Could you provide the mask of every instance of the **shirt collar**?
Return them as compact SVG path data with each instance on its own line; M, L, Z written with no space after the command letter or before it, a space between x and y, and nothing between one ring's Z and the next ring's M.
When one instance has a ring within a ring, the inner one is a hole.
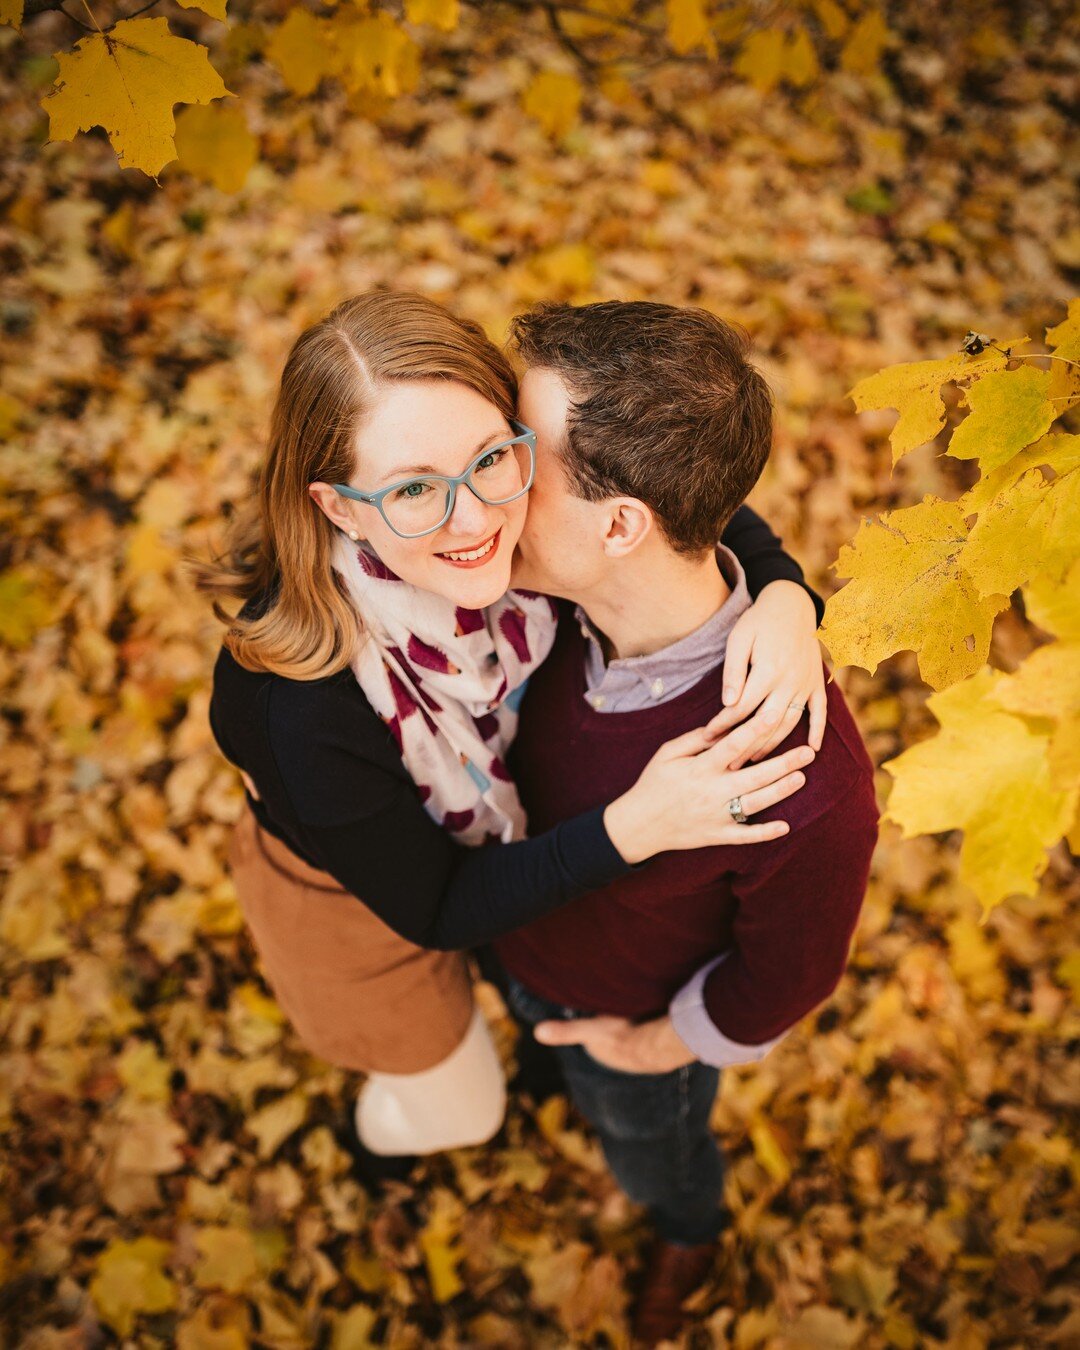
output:
M598 711L611 712L632 711L674 698L695 684L723 661L729 636L737 620L751 605L744 572L735 554L720 543L716 549L717 564L730 589L727 599L706 622L689 634L664 648L642 656L613 659L605 664L599 633L580 605L575 607L575 615L586 641L585 665L587 702Z

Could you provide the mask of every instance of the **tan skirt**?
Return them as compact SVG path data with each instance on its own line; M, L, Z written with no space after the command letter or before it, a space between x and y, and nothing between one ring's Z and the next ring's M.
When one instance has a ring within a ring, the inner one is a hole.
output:
M473 1012L472 980L467 960L462 953L424 950L402 938L329 874L308 865L284 844L260 828L247 800L234 828L228 858L240 905L251 931L268 983L307 1049L330 1063L352 1070L407 1074L429 1069L447 1057L465 1037Z

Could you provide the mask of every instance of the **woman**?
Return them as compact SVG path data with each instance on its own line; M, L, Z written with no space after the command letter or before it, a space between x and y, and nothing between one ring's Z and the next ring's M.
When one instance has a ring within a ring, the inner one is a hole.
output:
M529 430L514 422L516 382L507 361L477 328L418 296L374 293L345 302L299 337L285 364L257 500L238 525L227 557L196 572L202 590L246 600L236 620L213 603L228 631L215 670L210 722L222 752L242 769L249 792L229 850L234 881L269 982L307 1047L329 1061L368 1074L354 1117L360 1141L376 1155L406 1155L484 1141L498 1129L506 1102L498 1056L473 997L464 951L539 917L663 851L776 838L784 823L736 825L716 806L740 795L748 815L791 795L813 753L808 747L741 769L730 766L777 741L752 723L723 738L709 727L661 747L629 793L531 840L505 764L523 683L551 647L557 611L548 598L509 590L512 556L524 521L534 448ZM768 667L764 633L777 627L785 634L786 698L821 704L821 663L806 619L778 619L774 608L767 622L750 610L739 643ZM723 537L746 567L752 595L779 578L802 579L764 523L743 508ZM424 495L439 475L456 481L445 520ZM462 556L454 546L498 532L498 548L483 557ZM785 586L775 586L769 604L783 608Z

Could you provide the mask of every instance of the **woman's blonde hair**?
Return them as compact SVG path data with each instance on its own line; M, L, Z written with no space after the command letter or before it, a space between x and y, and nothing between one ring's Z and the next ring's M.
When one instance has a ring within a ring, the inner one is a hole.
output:
M347 483L356 468L355 442L360 423L370 411L382 382L436 378L459 381L491 401L509 419L515 412L516 380L507 359L475 323L457 318L437 303L416 294L379 292L348 299L298 337L287 357L273 413L267 451L252 501L231 524L223 553L215 553L212 560L187 559L195 588L214 597L213 612L228 627L223 643L242 667L303 680L323 679L348 665L361 624L330 563L334 526L307 491L311 482ZM218 597L269 597L248 619L226 613Z

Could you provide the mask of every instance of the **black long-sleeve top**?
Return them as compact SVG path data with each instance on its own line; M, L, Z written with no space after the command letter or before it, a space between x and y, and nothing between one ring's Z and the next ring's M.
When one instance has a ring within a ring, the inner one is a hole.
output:
M388 728L375 713L348 666L333 676L306 681L244 669L223 645L214 668L209 724L224 756L249 774L261 796L246 798L261 826L310 865L329 873L404 938L427 949L455 950L479 945L534 920L593 889L609 884L630 870L606 833L602 806L561 823L539 836L508 844L467 847L455 841L428 815ZM745 505L734 515L721 540L741 561L752 597L772 581L784 579L805 585L803 574L764 520ZM246 617L256 611L261 597L254 597L241 612ZM809 586L820 620L823 604Z

